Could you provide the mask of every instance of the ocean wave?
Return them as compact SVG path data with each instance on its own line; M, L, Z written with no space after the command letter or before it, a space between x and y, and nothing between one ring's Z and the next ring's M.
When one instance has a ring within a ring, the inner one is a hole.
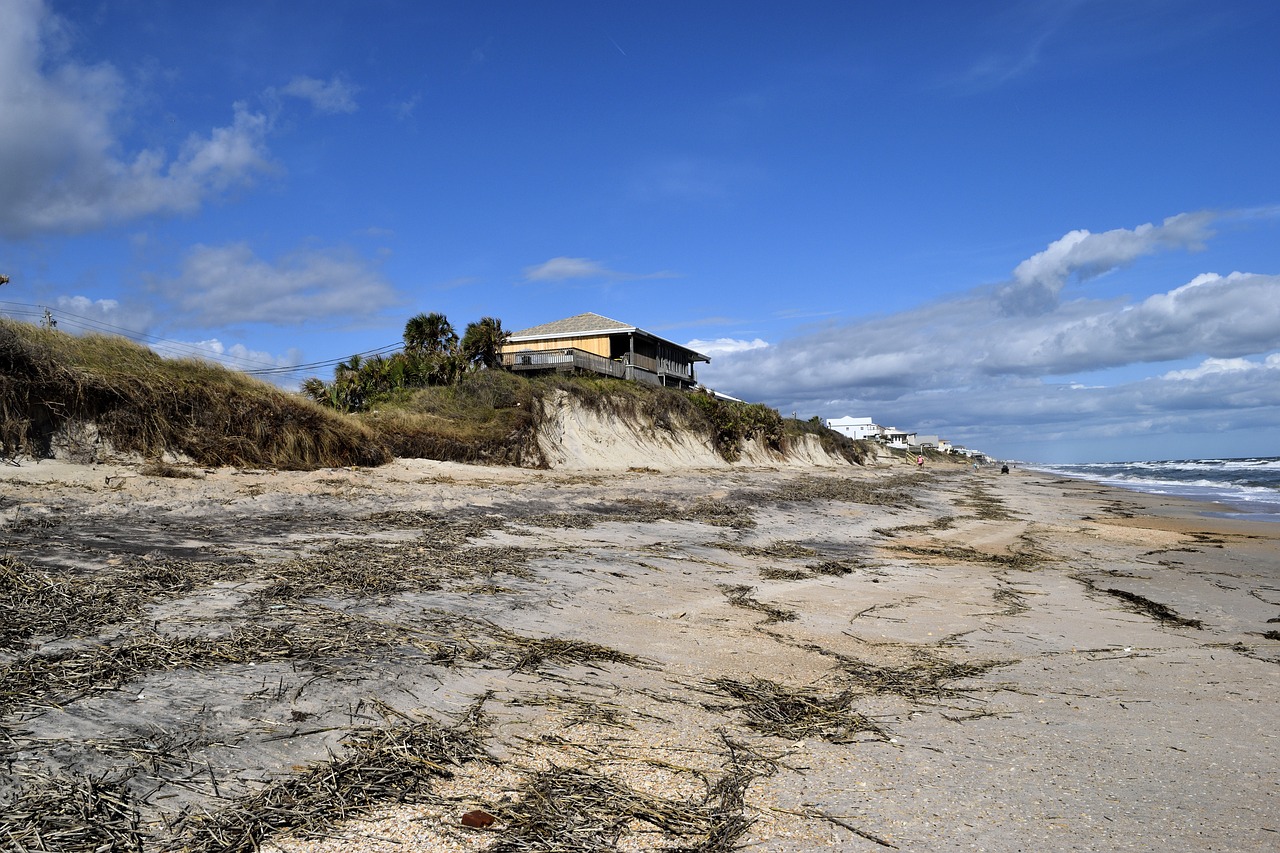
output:
M1122 462L1118 463L1082 463L1026 466L1033 469L1064 476L1078 478L1152 494L1182 497L1224 504L1253 512L1280 513L1280 457L1249 457L1245 458Z

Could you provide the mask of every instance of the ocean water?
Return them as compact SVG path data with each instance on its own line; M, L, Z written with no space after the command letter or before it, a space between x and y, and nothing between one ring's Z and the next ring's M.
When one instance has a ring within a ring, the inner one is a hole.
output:
M1070 477L1094 481L1146 493L1176 496L1217 503L1232 508L1231 517L1280 522L1280 456L1232 459L1200 459L1147 462L1066 464L1050 465L1026 464L1028 468Z

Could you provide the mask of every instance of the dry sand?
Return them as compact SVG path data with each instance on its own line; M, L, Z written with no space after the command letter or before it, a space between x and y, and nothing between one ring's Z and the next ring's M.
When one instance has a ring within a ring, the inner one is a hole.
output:
M352 751L350 732L432 721L477 733L489 760L464 755L402 805L385 803L338 821L338 805L295 806L318 839L274 832L267 846L284 851L591 850L595 849L1015 851L1259 851L1280 849L1276 746L1280 730L1280 525L1251 525L1199 514L1209 508L1025 472L936 465L922 476L905 467L530 471L402 460L384 468L313 472L198 471L199 479L146 476L135 467L27 463L0 471L0 517L9 564L45 586L1 602L0 847L20 850L60 807L39 781L73 792L91 777L127 796L149 849L241 849L229 835L218 846L196 815L263 814L263 793L317 780ZM56 588L85 612L69 626L31 616ZM498 818L487 830L462 828L459 816L478 808Z

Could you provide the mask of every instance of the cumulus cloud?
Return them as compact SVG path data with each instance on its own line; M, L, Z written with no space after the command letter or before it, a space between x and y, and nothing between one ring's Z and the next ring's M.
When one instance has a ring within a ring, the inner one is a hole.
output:
M1004 312L1011 315L1029 316L1052 310L1062 289L1072 276L1083 281L1132 263L1138 258L1163 250L1200 248L1211 235L1208 226L1213 218L1210 214L1202 212L1169 217L1159 226L1148 223L1132 229L1117 229L1097 234L1082 229L1069 232L1041 252L1021 262L1014 270L1012 280L999 289L999 302Z
M527 267L523 271L525 282L555 282L585 278L615 280L632 280L676 277L674 273L663 271L654 273L640 274L612 270L601 263L587 258L578 258L558 256L539 264Z
M118 300L112 299L100 299L94 300L82 295L74 296L58 296L56 303L59 309L78 316L93 319L113 319L117 317L120 307Z
M355 112L359 109L354 97L361 89L342 78L334 77L327 82L318 79L304 76L296 76L279 91L283 94L308 101L317 114L347 114Z
M293 347L282 355L276 355L263 351L253 350L239 343L228 346L218 338L187 343L175 342L180 355L189 356L193 353L198 357L245 371L297 366L301 361L301 351ZM174 352L165 352L167 356Z
M875 417L880 422L950 434L961 441L1001 431L1038 442L1059 433L1076 436L1156 430L1246 428L1280 405L1280 276L1239 273L1197 275L1188 282L1137 300L1079 298L1057 302L1039 313L1014 319L1000 310L1007 293L984 286L898 314L836 324L762 348L728 349L699 373L704 383L737 397L767 402L781 410ZM1113 269L1169 245L1192 249L1207 233L1208 215L1190 215L1092 240L1086 232L1074 232L1018 266L1013 280L1056 282ZM1159 365L1200 359L1196 368L1159 370ZM1151 365L1152 376L1137 380L1142 365ZM1113 371L1124 379L1098 381ZM1074 374L1090 374L1088 383L1075 380Z
M0 127L0 234L14 238L41 231L74 232L96 228L120 219L195 211L209 196L249 182L271 167L264 142L268 121L242 104L234 104L232 123L203 134L191 134L175 153L151 147L130 152L114 127L123 110L125 83L119 72L109 64L84 65L52 56L48 46L60 24L40 0L13 0L0 5L0 102L4 109Z
M770 345L762 339L745 340L729 338L718 338L709 340L694 339L686 343L685 347L711 357L766 348Z
M154 289L183 320L205 326L255 322L287 327L321 319L358 322L400 302L400 297L367 260L342 250L301 249L271 261L260 258L245 242L218 246L196 245L183 260L179 277L154 283Z

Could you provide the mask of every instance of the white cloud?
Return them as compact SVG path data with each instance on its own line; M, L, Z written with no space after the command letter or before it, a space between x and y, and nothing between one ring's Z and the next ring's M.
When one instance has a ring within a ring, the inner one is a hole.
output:
M999 289L999 300L1004 311L1012 315L1032 315L1053 309L1062 288L1073 275L1083 281L1130 264L1140 257L1162 250L1199 248L1211 234L1207 228L1213 217L1204 212L1170 217L1158 226L1148 223L1132 229L1116 229L1098 234L1083 230L1072 231L1051 244L1043 251L1021 262L1014 270L1012 280Z
M872 416L880 422L929 429L977 445L983 435L1039 442L1055 434L1074 436L1137 434L1141 424L1154 431L1242 429L1276 418L1280 399L1280 276L1243 273L1207 274L1140 300L1073 299L1057 302L1033 316L1011 317L1001 312L1002 291L981 287L909 311L836 325L757 349L727 350L699 372L705 384L738 397L766 402L784 411ZM1075 232L1019 266L1027 280L1058 280L1112 268L1166 245L1193 246L1205 232L1208 216L1193 214L1091 241L1087 232ZM1171 369L1167 363L1199 359L1196 369ZM1072 374L1091 374L1083 382ZM1143 364L1153 375L1144 379Z
M219 339L214 338L195 342L177 342L172 346L162 346L154 347L163 354L170 357L189 356L194 351L195 356L239 370L251 370L297 366L301 361L301 351L293 347L282 355L276 355L263 351L252 350L240 343L228 346Z
M303 76L296 76L284 87L279 91L283 94L299 98L310 102L314 111L321 114L347 114L356 112L359 108L354 98L361 88L337 76L327 82L314 78Z
M50 55L49 43L61 24L39 0L13 0L0 4L0 196L0 233L13 238L40 231L73 232L100 227L111 222L156 214L189 212L198 209L205 199L232 186L247 184L270 167L264 141L268 124L266 118L236 103L232 123L204 134L191 134L175 155L155 147L128 152L114 125L123 111L125 81L111 64L88 66Z
M183 320L208 326L250 322L286 327L320 319L358 322L400 302L399 296L368 261L343 250L301 249L272 261L260 259L245 242L218 246L196 245L185 257L179 277L154 284L157 291Z
M1241 358L1227 359L1209 358L1194 368L1167 372L1160 377L1164 381L1195 381L1212 376L1221 378L1226 374L1230 374L1269 368L1267 362L1260 363Z
M119 302L114 299L101 299L93 300L84 296L79 295L75 296L58 296L57 301L58 309L83 317L107 319L116 317L120 306Z
M685 343L686 347L702 354L713 357L759 349L767 348L770 344L762 339L744 340L729 338L719 338L708 340L695 339Z
M629 273L610 269L601 263L587 258L577 258L558 256L537 265L526 267L523 271L524 280L528 282L542 281L547 282L584 278L616 280L632 280L676 277L674 273L663 271L645 274Z
M538 265L526 267L524 271L525 281L558 281L575 278L594 277L607 277L610 273L603 265L585 258L573 258L560 256L553 258Z

